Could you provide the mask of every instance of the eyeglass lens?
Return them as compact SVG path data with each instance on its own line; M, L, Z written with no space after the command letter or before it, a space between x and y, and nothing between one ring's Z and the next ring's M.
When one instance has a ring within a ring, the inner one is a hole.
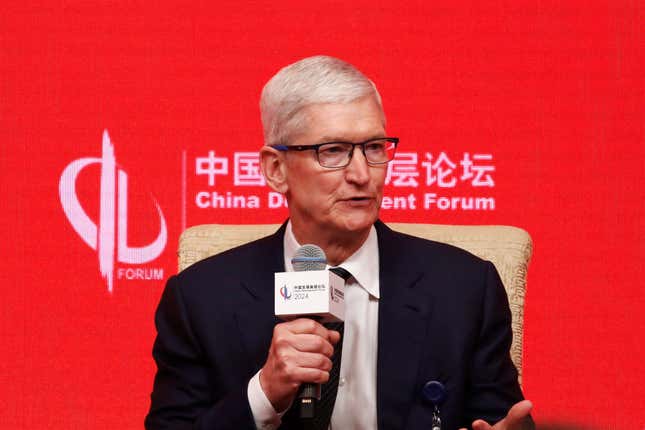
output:
M318 158L321 165L325 167L342 167L349 163L352 148L356 145L349 143L338 142L321 145L318 150ZM374 140L355 146L363 146L363 151L368 162L374 164L382 164L391 160L394 156L395 144L385 139L380 140Z

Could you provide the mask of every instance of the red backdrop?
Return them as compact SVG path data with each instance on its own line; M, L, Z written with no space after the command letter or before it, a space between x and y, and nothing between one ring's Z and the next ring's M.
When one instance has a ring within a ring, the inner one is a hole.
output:
M162 6L147 2L123 5L106 2L44 3L40 5L5 4L0 19L0 120L2 208L0 220L2 239L0 321L0 428L119 429L140 428L148 406L154 368L150 353L154 335L153 314L166 278L176 270L176 243L183 226L204 223L281 222L287 210L269 207L269 190L259 184L252 153L262 144L257 102L262 85L281 67L302 57L325 52L354 63L377 83L383 97L390 134L401 137L400 156L391 169L386 193L398 207L382 211L385 221L517 225L531 232L536 247L530 267L526 313L524 388L538 422L569 421L600 428L632 429L645 427L642 334L645 329L643 281L645 130L643 50L644 11L641 2L495 2L487 5L417 2L327 2L309 6L296 1ZM104 141L114 147L114 156L102 148ZM145 250L158 237L157 250Z

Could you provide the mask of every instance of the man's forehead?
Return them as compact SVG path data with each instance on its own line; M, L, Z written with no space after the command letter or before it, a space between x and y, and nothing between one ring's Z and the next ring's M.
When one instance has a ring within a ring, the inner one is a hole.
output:
M385 124L385 116L380 106L373 97L368 98L364 98L344 103L325 103L311 104L303 107L298 114L302 128L316 128L320 134L324 134L327 138L340 138L346 133L348 128L354 127L346 127L351 124L370 122L371 126L380 126L384 128Z
M372 128L371 130L359 129L360 128L330 131L325 131L310 127L305 126L291 134L291 141L294 142L300 141L299 144L314 144L332 142L345 142L358 143L372 139L385 137L385 130L383 126Z

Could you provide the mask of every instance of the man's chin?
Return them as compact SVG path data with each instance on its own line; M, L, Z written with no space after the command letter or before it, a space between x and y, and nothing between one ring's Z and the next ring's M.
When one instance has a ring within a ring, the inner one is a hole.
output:
M352 233L357 233L362 232L371 228L371 226L375 223L377 219L377 215L371 215L364 214L363 216L353 217L349 217L343 221L343 226L345 231Z

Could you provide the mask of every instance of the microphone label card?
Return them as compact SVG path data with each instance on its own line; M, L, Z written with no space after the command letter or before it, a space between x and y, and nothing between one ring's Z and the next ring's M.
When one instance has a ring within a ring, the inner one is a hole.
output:
M344 291L345 281L339 276L327 270L316 271L284 272L275 273L275 315L285 319L295 318L300 316L319 317L322 322L344 321Z

